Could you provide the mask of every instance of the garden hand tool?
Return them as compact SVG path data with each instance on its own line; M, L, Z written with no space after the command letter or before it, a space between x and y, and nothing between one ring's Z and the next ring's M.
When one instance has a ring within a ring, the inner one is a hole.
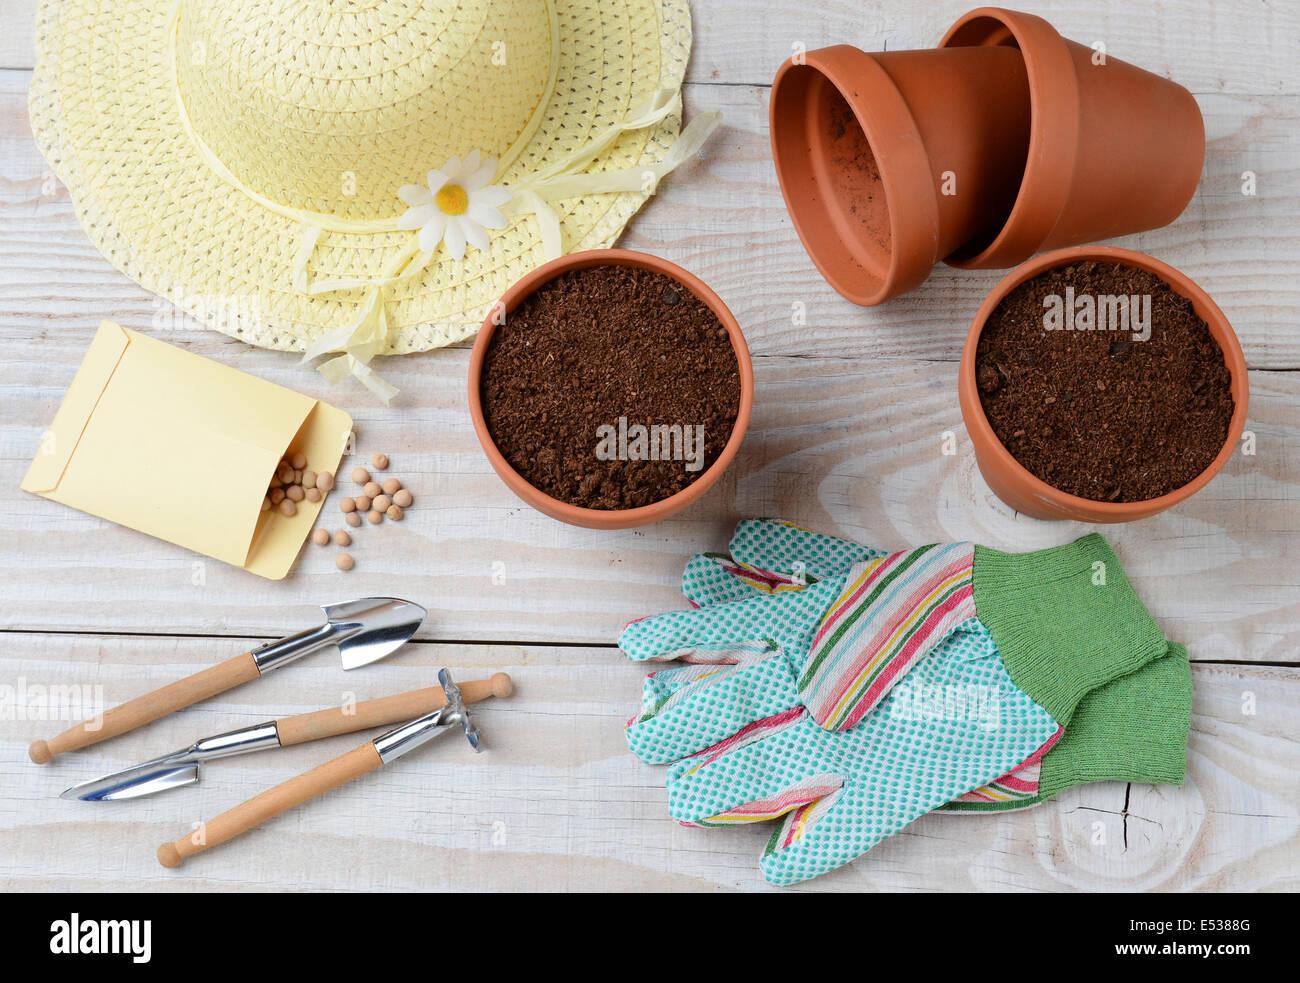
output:
M347 706L306 713L250 726L212 737L203 738L188 747L119 772L74 786L62 793L61 798L89 801L105 801L136 798L200 781L200 764L209 760L302 743L391 724L437 710L448 702L442 687L430 687ZM492 697L508 697L513 689L509 675L497 672L491 679L470 681L461 688L462 701L468 704Z
M887 555L861 547L848 570L805 585L790 577L736 600L633 622L619 642L632 659L680 659L702 664L655 674L647 680L642 711L628 726L629 744L645 761L674 762L668 776L670 811L681 822L704 826L783 818L759 864L768 880L783 885L819 875L854 859L925 812L992 782L1056 743L1084 694L1165 654L1168 645L1134 593L1106 540L1095 534L1064 546L1016 556L967 543L923 547ZM775 531L765 525L747 530L761 538ZM844 548L819 541L811 545L832 551Z
M447 703L437 710L404 724L345 754L268 790L203 824L190 835L160 846L157 852L159 862L166 867L176 867L186 858L229 840L289 809L391 761L456 727L461 729L475 752L481 751L479 735L459 690L447 669L438 672Z
M319 626L264 644L260 647L110 709L67 730L48 741L38 740L29 747L30 759L41 765L57 754L81 748L118 736L173 712L226 691L323 648L337 649L344 669L358 668L392 653L412 637L427 613L424 608L410 601L386 597L371 597L322 606L326 621Z
M1166 653L1132 673L1104 684L1083 697L1061 739L1043 754L1033 756L1009 774L940 807L940 811L993 812L1033 807L1076 785L1105 780L1181 786L1185 777L1192 688L1186 647L1170 642ZM724 603L763 592L800 589L820 579L845 573L856 562L885 554L852 541L819 534L776 520L750 520L739 523L728 553L699 554L688 563L682 590L693 606Z

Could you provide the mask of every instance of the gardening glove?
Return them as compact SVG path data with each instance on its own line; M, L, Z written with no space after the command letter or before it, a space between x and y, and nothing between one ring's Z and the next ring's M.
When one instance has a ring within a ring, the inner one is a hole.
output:
M1042 755L1031 759L1009 774L942 806L940 811L967 812L1002 812L1034 806L1076 785L1105 781L1118 781L1182 786L1185 776L1192 687L1186 648L1178 643L1169 643L1165 654L1132 673L1109 682L1083 696L1061 738Z
M790 884L841 866L926 812L1007 774L1055 741L1084 694L1163 655L1165 644L1102 537L1094 535L1055 549L1016 556L966 544L926 547L885 556L869 550L846 571L803 585L786 580L746 597L635 622L625 630L619 644L634 659L683 659L706 664L656 674L647 681L641 712L628 727L630 745L646 761L673 761L668 780L671 813L684 823L713 825L784 817L759 864L770 882ZM832 557L844 548L824 537L810 543ZM746 531L766 537L777 524L751 524ZM687 590L707 590L708 576L693 579Z
M1114 680L1087 694L1077 707L1069 728L1043 755L1035 755L1007 775L940 807L940 811L984 812L1013 810L1034 806L1075 785L1105 780L1181 786L1184 780L1192 691L1186 648L1171 642L1165 654L1132 673ZM753 520L740 523L727 553L698 554L687 564L682 590L694 607L742 599L754 592L799 589L822 578L842 573L855 563L885 554L848 540L816 534L788 523L771 520Z

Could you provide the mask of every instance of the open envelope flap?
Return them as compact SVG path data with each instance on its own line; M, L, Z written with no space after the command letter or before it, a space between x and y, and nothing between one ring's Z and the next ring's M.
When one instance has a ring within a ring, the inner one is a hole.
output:
M37 459L23 484L24 489L238 566L245 564L259 519L260 506L274 469L318 401L116 325L104 322L54 424L51 459L67 455L52 485L47 482L56 463ZM107 376L102 372L114 351L121 353Z

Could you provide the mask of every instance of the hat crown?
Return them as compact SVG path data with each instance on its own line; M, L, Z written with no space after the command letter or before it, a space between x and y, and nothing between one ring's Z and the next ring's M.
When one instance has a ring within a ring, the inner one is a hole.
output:
M423 183L428 171L472 150L507 162L531 135L536 116L549 98L556 55L551 4L528 0L182 0L175 43L177 86L195 134L232 174L252 192L285 206L350 219L385 218L404 210L396 192L402 184Z

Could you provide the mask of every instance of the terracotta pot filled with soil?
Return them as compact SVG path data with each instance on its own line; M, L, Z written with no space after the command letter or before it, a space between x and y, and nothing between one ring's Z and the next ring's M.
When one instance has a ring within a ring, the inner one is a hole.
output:
M1038 251L1137 232L1169 224L1184 210L1199 180L1204 156L1204 123L1191 93L1175 83L1063 38L1044 19L993 7L970 11L949 30L937 50L872 54L844 45L815 50L787 61L776 74L770 101L770 128L774 160L787 209L808 254L831 285L854 303L876 305L919 286L939 260L964 268L1004 268L1023 262Z
M753 377L748 348L735 318L714 292L692 274L658 257L617 248L576 253L543 265L512 286L484 322L470 357L469 406L476 433L493 467L518 497L550 517L587 528L618 529L658 522L695 502L714 484L733 459L746 432L753 401Z
M968 334L960 366L960 407L983 475L996 496L1016 510L1036 518L1118 523L1151 516L1184 500L1205 486L1224 466L1241 437L1247 412L1248 384L1244 356L1229 322L1209 296L1181 272L1144 254L1118 248L1080 247L1043 254L1012 272L984 299Z

